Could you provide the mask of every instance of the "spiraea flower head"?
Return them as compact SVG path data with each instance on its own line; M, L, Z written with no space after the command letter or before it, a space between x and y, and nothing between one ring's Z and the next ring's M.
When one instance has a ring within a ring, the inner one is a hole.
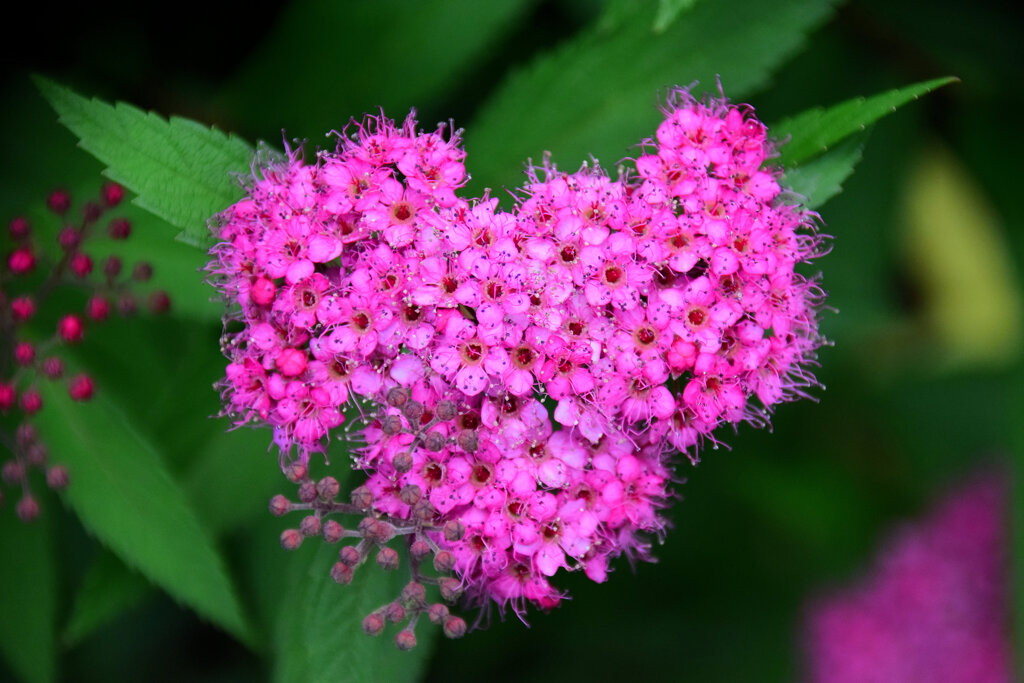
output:
M306 162L296 153L256 169L245 198L217 217L210 273L238 321L222 341L229 362L222 386L225 409L238 424L254 421L272 426L283 464L299 487L297 503L275 497L274 514L302 509L307 521L281 538L287 548L318 532L330 540L359 539L343 547L331 575L344 584L369 557L388 570L399 560L383 550L395 535L407 538L412 583L437 585L443 596L522 613L529 603L548 610L565 597L556 580L560 571L580 571L601 583L618 555L648 559L650 539L664 533L661 510L671 496L670 455L680 450L696 461L698 445L724 423L763 423L777 402L799 396L815 382L807 369L819 344L816 314L820 291L794 268L819 253L813 214L782 198L775 171L763 166L774 150L752 111L717 100L699 102L679 90L672 95L656 138L646 141L633 171L614 180L597 164L566 174L549 162L531 169L514 211L501 210L494 198L462 199L454 193L467 179L457 131L420 132L411 115L401 126L381 116L369 117L340 136L337 149ZM321 484L308 478L309 462L346 418L356 419L360 445L353 458L367 476L345 504L316 494ZM450 635L462 635L466 624L438 616L441 607L405 597L366 618L365 631L378 634L387 620L415 622L425 612ZM358 514L363 520L344 529L329 516ZM435 572L420 571L430 555ZM401 633L400 648L415 642Z
M103 275L95 273L90 241L97 233L106 213L118 207L124 196L124 189L116 183L103 184L99 201L85 202L78 217L74 216L72 195L65 189L54 190L45 201L57 224L32 225L24 216L13 219L2 242L4 260L0 264L0 414L11 417L0 428L0 443L3 447L2 480L9 488L21 490L15 509L21 520L32 521L41 511L32 489L32 470L43 470L48 487L59 490L68 486L70 474L64 466L51 463L44 435L38 432L32 418L46 407L38 387L42 382L63 382L71 399L88 402L95 390L94 379L84 372L67 373L61 347L86 342L89 328L108 316L111 299L133 297L131 281L121 277L118 257L109 257ZM89 300L84 310L64 310L51 294L61 289L82 291ZM109 232L117 239L127 238L131 228L127 219L118 217L109 220ZM55 318L57 322L44 327L40 320ZM157 292L162 301L170 302L166 293Z

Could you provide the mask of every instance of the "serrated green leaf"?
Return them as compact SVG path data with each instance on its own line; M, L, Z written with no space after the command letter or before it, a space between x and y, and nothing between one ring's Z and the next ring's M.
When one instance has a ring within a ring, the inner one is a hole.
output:
M524 19L536 0L506 0L495 4L476 0L380 0L371 3L328 0L307 0L288 4L277 23L273 35L222 96L223 108L233 110L241 123L257 130L260 135L277 136L283 127L291 137L319 139L331 129L340 130L353 117L382 108L390 117L402 119L412 106L421 110L450 92L459 77L480 67L506 34ZM267 97L267 73L288 74L286 78L274 79L274 97ZM447 111L438 114L446 118L457 112Z
M371 564L359 568L351 585L340 586L330 578L330 569L337 560L337 547L321 544L316 550L297 553L278 621L279 627L276 637L276 666L273 679L278 683L332 683L336 681L363 682L387 681L391 683L417 680L428 657L438 627L422 618L416 630L419 645L410 652L398 652L392 640L397 627L391 625L380 638L367 636L360 627L363 617L397 597L408 577L403 570L387 572Z
M152 590L152 586L143 576L129 568L108 550L101 548L92 562L75 596L71 614L63 631L63 642L66 648L73 647L120 614L138 605Z
M601 23L507 80L467 128L466 147L473 178L469 191L475 195L485 187L517 186L520 182L524 159L540 160L545 150L550 150L555 163L573 171L591 155L611 165L633 151L640 140L653 134L659 116L656 102L668 87L701 81L699 91L716 91L716 77L720 77L726 94L733 100L766 83L771 71L801 47L805 35L830 15L832 4L826 0L782 0L770 3L754 3L736 0L697 3L684 20L675 22L662 34L653 33L654 4L632 2L614 26Z
M826 109L814 108L782 121L771 127L772 135L779 139L790 139L780 148L777 163L787 167L804 162L823 152L849 135L865 130L870 124L895 111L899 107L931 91L958 80L950 76L922 82L899 89L895 89L870 97L855 98Z
M659 33L664 32L673 23L678 19L680 15L689 10L696 4L697 0L659 0L658 7L653 26L654 32Z
M249 639L249 630L220 556L186 500L184 492L168 473L154 444L130 427L122 412L101 391L87 403L73 405L61 383L40 383L45 408L35 420L55 459L69 467L73 483L64 496L86 528L124 561L180 601L244 641Z
M109 104L98 99L88 99L63 86L42 78L36 78L37 86L59 115L59 120L79 138L79 144L107 166L106 175L136 193L135 203L182 230L180 238L195 246L209 246L211 239L207 225L208 218L238 200L244 193L230 173L244 173L250 170L254 151L245 141L188 119L177 117L166 119L155 113L146 113L126 103Z
M29 525L22 522L14 515L13 490L7 489L8 498L0 509L0 650L16 675L30 683L45 683L56 679L56 600L57 586L52 531L52 510L47 507L57 504L55 500L44 500L42 516Z
M804 204L810 208L818 209L842 190L842 183L852 174L855 167L861 160L866 133L862 133L845 140L830 150L805 164L788 169L780 184L807 199Z

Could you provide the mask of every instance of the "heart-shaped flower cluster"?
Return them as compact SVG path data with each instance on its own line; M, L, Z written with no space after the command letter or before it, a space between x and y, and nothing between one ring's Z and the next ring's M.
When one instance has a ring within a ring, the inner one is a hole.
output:
M419 132L411 115L400 127L384 117L371 117L340 138L337 150L306 164L294 154L260 169L248 187L248 196L218 216L211 272L242 324L229 327L223 344L229 363L222 389L227 411L239 422L269 422L283 457L304 466L312 452L321 451L350 401L360 405L362 447L355 463L369 475L358 496L369 513L396 524L415 520L417 538L445 557L468 596L477 603L557 605L562 594L549 581L560 568L583 569L593 581L605 580L609 560L621 554L646 557L648 536L664 529L659 512L669 495L668 454L679 450L695 460L698 445L724 423L764 422L771 407L815 384L808 368L820 343L815 312L822 292L793 268L819 253L813 215L782 195L775 170L761 167L774 150L753 111L718 100L699 102L682 89L673 93L655 139L645 141L634 171L614 180L595 164L570 175L547 163L530 171L514 211L501 211L495 198L465 200L454 193L467 180L458 132ZM316 492L302 502L320 519L334 508L310 506Z

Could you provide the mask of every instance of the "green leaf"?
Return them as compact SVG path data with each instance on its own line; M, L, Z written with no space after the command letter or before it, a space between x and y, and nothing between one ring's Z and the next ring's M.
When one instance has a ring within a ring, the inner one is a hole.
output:
M245 141L188 119L172 117L168 120L155 113L146 113L126 103L109 104L98 99L87 99L65 87L43 78L36 78L37 86L59 115L59 120L79 138L81 146L107 165L106 175L136 193L135 203L182 230L181 239L196 246L207 246L211 241L206 220L239 199L244 193L230 172L243 173L250 171L254 151Z
M779 139L790 139L781 147L777 163L787 167L807 161L853 133L865 130L868 125L893 112L899 107L933 90L956 81L954 77L943 77L919 83L866 98L862 97L852 99L826 109L814 108L782 121L771 127L772 135Z
M250 633L225 569L225 564L187 502L184 492L168 473L154 444L130 427L122 412L101 391L90 402L73 405L61 383L45 382L39 385L45 407L36 420L40 431L47 435L47 442L54 459L68 466L73 482L64 496L86 527L127 564L185 604L245 642Z
M274 679L277 683L308 683L344 681L359 682L387 681L393 683L418 680L438 627L422 617L416 631L419 644L411 652L397 651L392 638L397 629L391 624L383 635L375 638L366 635L360 627L363 617L397 597L408 577L402 569L388 573L371 563L358 569L351 585L341 587L330 576L330 569L337 560L337 547L320 543L314 552L304 548L295 556L287 593L283 600L276 640L277 652Z
M259 135L277 136L283 127L290 136L320 138L331 129L340 129L352 118L381 108L393 118L403 119L410 107L422 108L440 100L466 75L480 69L508 32L525 19L536 0L505 0L497 3L474 0L378 0L374 2L338 2L334 0L307 0L289 3L276 23L274 33L223 95L223 108L234 112L243 124L256 129ZM268 97L267 74L288 74L273 81L273 97ZM458 112L442 111L436 115L447 119Z
M151 584L140 574L131 570L112 553L101 548L92 562L76 594L71 614L63 632L63 644L70 649L122 613L138 605L152 590Z
M50 497L41 503L42 515L32 524L24 524L14 515L14 496L10 495L0 510L0 650L16 675L31 683L44 683L56 679L56 602L57 586L51 517L57 502ZM6 489L5 495L15 493L10 489Z
M662 33L677 20L680 15L689 10L696 4L697 0L659 0L658 7L653 26L653 30L657 33Z
M611 165L631 152L642 139L653 134L659 117L657 102L668 87L701 82L698 91L715 91L717 75L730 99L740 97L767 82L771 71L797 51L804 42L804 36L828 17L832 4L826 0L781 0L769 3L723 0L697 3L683 21L677 21L661 34L652 32L653 4L632 2L612 21L600 21L578 38L548 54L506 81L467 128L466 143L473 180L469 192L477 193L484 187L518 186L525 158L540 160L546 149L551 151L554 162L573 171L591 154Z
M783 186L806 198L805 205L813 209L819 208L842 190L842 183L852 174L855 167L861 160L866 134L862 133L844 140L835 147L805 164L788 169L781 181Z

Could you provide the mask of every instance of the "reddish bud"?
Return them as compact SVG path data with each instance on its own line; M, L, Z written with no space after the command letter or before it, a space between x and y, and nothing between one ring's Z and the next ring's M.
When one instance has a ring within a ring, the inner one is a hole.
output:
M425 605L426 593L426 589L423 584L414 581L405 585L401 592L401 599L408 604L420 606Z
M17 322L21 322L29 320L34 314L36 309L35 304L32 298L28 296L25 296L14 299L11 303L11 311L13 319Z
M23 448L27 448L38 441L38 433L34 425L26 422L19 425L16 431L16 440L19 446Z
M101 196L104 204L108 207L115 207L121 202L124 196L124 188L118 183L110 182L103 185L101 189Z
M316 486L314 482L308 480L301 483L297 493L299 500L303 503L311 503L316 499L317 495Z
M396 472L403 473L410 471L414 463L412 455L407 451L401 451L392 458L392 465Z
M23 239L28 236L31 230L30 224L26 218L22 217L16 217L9 223L9 232L12 238L16 240Z
M24 274L29 272L34 268L36 260L33 251L28 247L20 247L11 253L8 260L8 265L13 274L18 275Z
M308 361L306 354L298 349L290 348L284 348L275 360L275 365L285 377L295 377L303 373L306 369Z
M128 238L131 232L131 223L127 219L119 217L110 221L108 228L108 235L115 240L122 240Z
M415 425L419 420L423 414L425 409L422 403L411 399L402 406L402 411L411 425Z
M155 314L159 314L167 312L171 306L171 300L169 294L163 290L158 290L150 294L148 300L148 307L151 312Z
M413 507L412 514L416 519L426 522L434 520L437 515L437 509L425 498L417 502Z
M333 580L339 584L346 585L352 582L354 571L352 567L342 562L337 562L332 567L330 573Z
M26 448L25 461L30 467L41 467L45 465L48 455L46 447L41 443L36 442L31 444Z
M479 442L477 434L474 430L464 430L458 434L457 440L458 446L467 452L471 453L476 451L479 446Z
M339 552L339 560L344 564L348 566L356 566L362 561L362 557L358 549L354 546L349 545L341 548Z
M72 379L69 384L69 394L72 399L76 401L87 401L93 396L94 390L94 382L90 377L84 374L80 374Z
M422 540L415 540L410 546L409 551L413 558L419 560L428 555L431 551L430 545L426 542Z
M129 292L125 292L118 298L117 305L118 310L121 315L127 317L132 315L136 312L138 304L135 296Z
M86 311L88 316L95 321L101 321L108 317L110 310L109 302L103 296L94 296L87 304Z
M455 616L449 616L443 623L443 631L446 637L453 639L460 638L465 635L467 628L466 622L462 618Z
M400 416L391 414L384 416L381 421L381 429L383 433L390 436L400 433L403 428L403 422Z
M16 505L16 514L23 522L30 522L35 520L39 514L39 506L36 500L30 495L26 494Z
M351 503L355 506L361 509L368 509L373 501L373 494L366 486L359 486L351 492L350 497Z
M115 256L108 256L104 262L103 268L105 276L109 279L114 279L120 274L123 266L121 259Z
M70 313L59 320L57 328L57 332L62 339L70 343L76 343L81 341L84 335L84 325L81 317Z
M298 529L287 529L280 535L280 542L282 547L287 550L295 550L300 546L303 540L303 536Z
M0 411L7 411L13 406L16 400L16 392L13 385L2 382L0 382Z
M335 543L341 540L344 534L344 527L338 522L334 520L328 520L323 523L322 531L322 535L326 543Z
M82 212L85 221L89 223L96 221L102 214L103 210L99 204L93 201L88 201L83 207Z
M137 281L144 282L151 279L153 272L152 266L147 262L139 262L133 267L132 278Z
M46 480L47 484L51 489L59 491L65 489L69 483L69 475L67 470L64 466L58 465L48 468L46 475Z
M272 280L266 278L261 276L254 281L250 287L250 298L256 305L263 306L269 306L274 300L276 293L276 287Z
M90 256L80 252L77 252L71 257L69 265L73 273L80 278L85 278L93 271L93 262Z
M454 419L457 415L457 406L453 401L447 400L440 400L435 407L435 416L442 421L448 421Z
M439 572L443 573L451 571L455 565L455 559L453 554L446 550L441 550L435 554L433 562L434 568Z
M42 409L43 403L41 396L35 389L29 389L22 394L20 401L21 408L25 413L30 415L35 413Z
M446 522L443 528L443 535L447 541L454 542L461 540L465 534L465 525L459 520L453 520Z
M384 630L386 623L385 619L379 614L375 612L366 616L362 623L362 628L367 635L374 636L379 636Z
M438 586L442 597L442 598L449 602L453 602L458 599L462 592L459 580L451 577L440 579Z
M433 452L441 451L445 446L447 442L447 437L443 434L437 431L431 431L425 436L423 444L426 449Z
M57 189L52 192L47 199L47 205L49 209L59 215L63 215L71 207L71 196L65 189Z
M25 366L29 366L34 362L36 353L33 345L28 342L18 342L15 347L14 354L15 361L20 365Z
M398 623L405 620L407 615L405 608L401 603L396 601L388 604L384 609L385 615L390 622L394 623Z
M41 369L44 375L51 379L59 379L63 374L64 370L63 361L57 357L50 357L45 359L41 365Z
M63 250L68 251L77 247L80 242L80 235L77 229L71 226L67 226L62 228L58 236L58 243Z
M285 496L279 494L275 496L270 500L269 507L271 513L275 516L279 517L291 511L292 505Z
M408 391L401 387L393 387L387 392L386 399L389 406L400 408L404 406L408 400L409 396Z
M12 485L21 483L25 477L25 469L22 463L17 460L10 460L5 462L0 470L0 475L7 484Z
M320 534L322 526L321 521L316 515L311 515L304 517L300 524L300 531L304 537L309 537L321 535Z
M375 559L378 565L383 569L389 571L397 569L399 565L400 559L397 551L389 547L383 547L377 554Z
M325 502L330 501L337 497L340 491L340 483L333 477L328 476L320 480L316 485L316 489L318 497Z
M399 499L404 503L411 506L418 502L422 497L422 491L420 487L414 484L409 484L402 488L399 493Z
M308 468L302 463L297 462L289 465L285 471L285 475L288 480L293 483L299 483L307 477L308 473Z
M441 603L435 603L430 606L428 610L428 616L431 622L437 624L441 624L449 615L449 610L447 606Z
M398 649L404 651L408 651L414 648L417 643L416 637L413 631L409 629L404 629L395 635L395 643Z

